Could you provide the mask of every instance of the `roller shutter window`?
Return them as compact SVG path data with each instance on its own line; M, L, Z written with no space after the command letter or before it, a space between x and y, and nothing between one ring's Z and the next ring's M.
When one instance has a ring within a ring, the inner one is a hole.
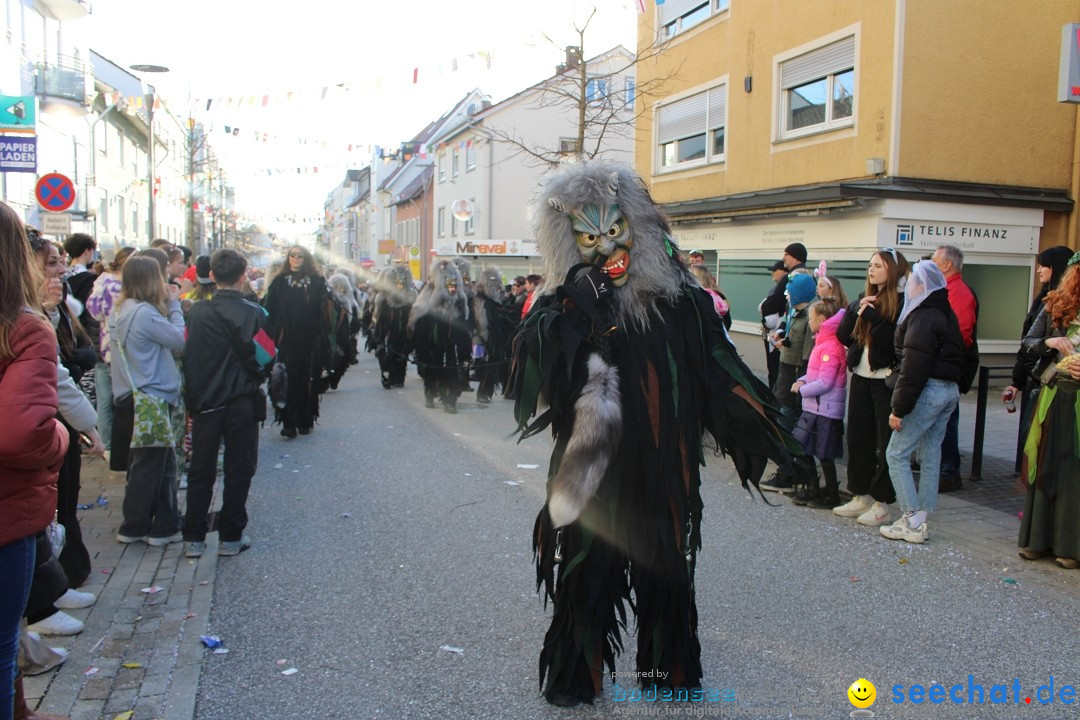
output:
M849 126L853 113L854 87L855 37L851 36L783 62L780 69L781 90L784 94L783 134L801 135L811 132Z
M725 148L726 102L726 86L722 85L657 108L657 141L660 167L666 168L697 161L714 161L723 159Z

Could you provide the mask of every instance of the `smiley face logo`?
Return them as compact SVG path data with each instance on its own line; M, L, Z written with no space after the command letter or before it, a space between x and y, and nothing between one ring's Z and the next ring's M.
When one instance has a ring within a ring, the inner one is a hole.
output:
M864 709L872 706L876 699L876 689L874 685L864 678L860 678L851 685L848 690L848 698L852 705L857 708Z

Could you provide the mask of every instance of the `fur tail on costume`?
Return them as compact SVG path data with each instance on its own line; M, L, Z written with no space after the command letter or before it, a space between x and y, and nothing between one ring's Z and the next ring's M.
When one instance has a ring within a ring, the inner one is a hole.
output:
M572 433L552 484L548 507L553 526L557 528L574 522L595 493L612 460L621 436L622 416L617 368L609 365L597 354L592 354L588 362L588 379L575 405Z

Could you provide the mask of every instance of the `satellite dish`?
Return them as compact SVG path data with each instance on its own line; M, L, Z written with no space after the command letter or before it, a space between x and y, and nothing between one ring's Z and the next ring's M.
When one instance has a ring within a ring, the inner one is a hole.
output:
M467 199L460 199L453 202L451 206L451 211L455 218L462 221L466 221L470 219L474 212L474 206L472 201Z

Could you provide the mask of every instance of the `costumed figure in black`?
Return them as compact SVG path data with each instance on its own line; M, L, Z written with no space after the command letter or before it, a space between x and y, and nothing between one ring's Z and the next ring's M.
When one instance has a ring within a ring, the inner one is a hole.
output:
M465 257L455 256L449 259L456 266L462 277L462 282L458 292L464 296L467 305L471 310L475 291L472 280L472 264ZM462 376L462 392L472 392L473 388L469 383L470 379L475 379L475 365L471 353L466 359ZM474 314L470 312L468 317L470 334L474 333L476 319Z
M301 246L294 246L288 251L287 262L268 288L264 302L268 315L266 330L278 347L278 362L285 365L288 380L286 404L284 408L275 407L275 421L282 424L282 436L290 437L311 432L319 412L319 385L329 357L328 331L334 307L327 284L310 252Z
M721 451L731 457L744 486L757 485L769 459L788 467L799 446L778 425L779 412L770 392L741 361L707 295L682 262L665 218L642 181L627 164L598 161L568 165L541 187L533 212L535 235L545 261L548 280L516 334L508 395L516 400L515 413L522 439L550 426L554 439L547 484L547 501L536 520L533 538L538 587L555 608L539 659L541 689L548 701L561 706L592 701L603 689L604 666L614 672L614 654L621 652L627 603L637 616L637 670L643 684L657 683L660 698L699 694L702 674L693 583L702 514L699 469L704 461L703 433L707 430Z
M460 292L461 276L456 266L446 259L433 263L431 277L432 287L421 306L419 299L413 308L414 324L412 331L412 346L415 350L416 361L424 382L426 406L432 409L436 398L441 398L445 412L456 413L456 403L462 389L465 363L471 354L471 337L469 329L469 311L465 296Z
M471 304L474 321L473 335L474 347L474 363L479 384L477 390L477 403L490 403L496 386L505 387L508 375L510 345L517 322L517 316L506 302L506 293L498 268L490 267L482 271L473 287L474 293Z
M375 346L375 353L379 361L383 387L387 389L403 387L406 375L409 350L408 329L408 319L417 295L411 272L407 265L397 265L380 274L377 284L370 336Z
M322 389L336 389L342 377L356 356L356 338L360 325L360 309L355 299L353 288L348 276L339 272L330 276L326 281L331 293L332 307L328 337L330 346L326 374Z

